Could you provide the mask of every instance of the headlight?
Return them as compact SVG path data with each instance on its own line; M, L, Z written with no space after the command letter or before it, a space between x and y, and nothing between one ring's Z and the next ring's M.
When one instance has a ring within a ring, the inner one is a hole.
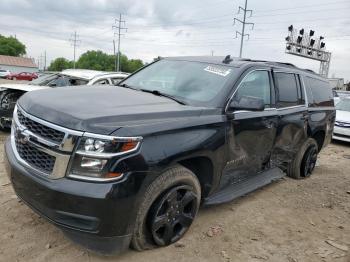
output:
M101 181L106 181L121 178L123 174L119 173L110 172L110 159L113 158L126 155L136 151L139 149L142 138L140 137L120 137L100 136L89 134L81 138L72 162L69 175L71 177L88 180Z

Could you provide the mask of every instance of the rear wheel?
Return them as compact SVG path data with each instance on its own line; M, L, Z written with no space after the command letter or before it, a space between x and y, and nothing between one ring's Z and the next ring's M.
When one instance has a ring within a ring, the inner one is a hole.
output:
M311 138L309 138L302 146L297 154L295 158L290 164L287 171L287 175L295 179L307 178L308 177L312 174L316 164L318 155L318 145L315 139Z
M181 239L188 230L194 220L199 208L201 196L201 189L197 178L191 171L181 166L175 166L165 172L149 185L144 196L138 212L132 240L132 247L139 251L172 244Z

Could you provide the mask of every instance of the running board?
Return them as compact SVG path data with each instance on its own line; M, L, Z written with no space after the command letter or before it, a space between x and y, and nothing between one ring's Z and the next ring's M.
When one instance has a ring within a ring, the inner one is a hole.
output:
M267 170L239 183L234 184L220 191L205 199L204 205L211 205L220 204L231 201L235 199L243 196L254 191L286 176L286 175L281 169L277 168L272 168L274 169Z

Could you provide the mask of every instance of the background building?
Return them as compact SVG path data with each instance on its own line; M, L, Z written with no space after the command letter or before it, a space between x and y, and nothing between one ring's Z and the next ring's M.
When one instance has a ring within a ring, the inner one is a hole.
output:
M7 70L8 70L13 73L28 72L38 72L38 66L35 64L34 59L30 58L20 57L8 56L0 55L0 69Z
M339 90L344 90L344 91L346 90L345 83L344 79L342 78L329 78L328 81L329 81L332 88L332 89Z

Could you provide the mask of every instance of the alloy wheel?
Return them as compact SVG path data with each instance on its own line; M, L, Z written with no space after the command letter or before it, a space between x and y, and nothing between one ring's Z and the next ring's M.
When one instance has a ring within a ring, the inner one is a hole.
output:
M315 146L310 146L308 150L306 152L302 163L301 170L302 177L309 177L312 173L316 165L317 157L318 154L317 149Z
M175 187L168 191L155 205L151 214L151 232L156 245L163 246L169 245L179 240L186 232L188 230L194 219L197 211L198 196L195 194L190 186L183 185Z

